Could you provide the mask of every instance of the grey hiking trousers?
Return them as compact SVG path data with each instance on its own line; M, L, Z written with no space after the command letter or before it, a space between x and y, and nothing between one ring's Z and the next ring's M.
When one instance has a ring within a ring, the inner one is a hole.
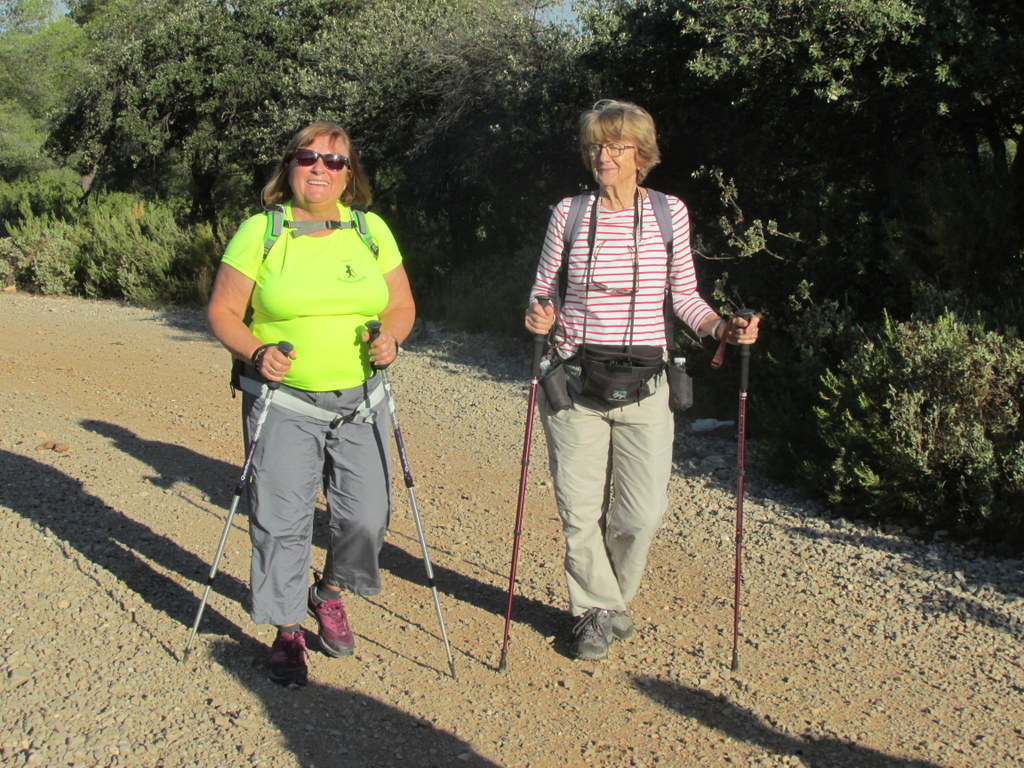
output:
M364 416L332 427L329 422L288 409L273 400L259 437L247 490L252 548L251 577L251 617L255 623L283 626L300 623L306 614L315 504L321 487L326 499L330 528L323 569L325 582L362 595L374 595L382 591L378 559L391 513L389 434L387 403L383 397L370 411L369 421ZM332 392L307 392L283 386L278 391L338 414L351 415L381 384L380 377L373 377L360 387ZM266 398L243 392L243 422L247 445Z

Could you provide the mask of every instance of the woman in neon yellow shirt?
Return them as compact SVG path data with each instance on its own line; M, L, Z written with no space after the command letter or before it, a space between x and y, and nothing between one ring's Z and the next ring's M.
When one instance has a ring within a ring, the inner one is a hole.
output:
M378 557L390 515L390 477L386 406L375 366L390 365L413 325L415 308L401 256L390 230L376 214L363 215L370 237L361 237L353 208L369 206L373 196L347 133L333 123L316 123L293 136L272 179L263 189L264 204L281 208L284 228L273 234L269 212L245 220L228 245L218 271L207 312L211 332L245 367L241 380L246 440L264 406L268 382L281 382L265 420L254 457L247 497L250 507L252 619L279 627L271 652L270 678L284 686L306 683L305 640L300 624L307 612L317 620L322 651L334 657L353 654L354 640L341 596L342 587L363 596L380 592ZM315 500L322 485L330 518L330 538L322 579L308 587ZM371 345L365 323L378 319L383 326ZM274 344L288 340L295 350L286 356Z

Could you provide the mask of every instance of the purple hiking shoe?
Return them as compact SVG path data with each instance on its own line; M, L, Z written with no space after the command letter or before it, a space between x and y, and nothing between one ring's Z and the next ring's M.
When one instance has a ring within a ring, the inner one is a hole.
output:
M351 656L354 652L354 637L349 625L348 618L340 594L337 599L318 602L314 585L309 589L308 608L309 614L317 621L319 630L318 635L325 654L334 657L340 657Z
M273 682L293 689L307 684L306 646L302 629L295 633L279 632L271 648L270 669L269 677Z

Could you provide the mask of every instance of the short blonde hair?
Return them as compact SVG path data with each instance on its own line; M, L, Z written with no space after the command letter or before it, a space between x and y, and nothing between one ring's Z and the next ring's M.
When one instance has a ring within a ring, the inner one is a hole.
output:
M348 206L357 206L368 207L372 202L372 195L368 180L361 166L356 148L345 130L335 123L325 122L318 122L301 129L291 138L273 175L262 191L262 200L265 205L273 205L292 199L293 193L290 184L290 167L295 150L308 146L321 136L328 136L332 142L341 139L348 145L350 180L340 197L341 202Z
M593 168L593 160L587 148L591 144L603 144L613 140L621 140L635 145L638 159L638 183L661 161L653 118L646 110L630 102L608 99L598 101L590 110L583 113L579 122L579 136L580 148L584 163L588 170Z

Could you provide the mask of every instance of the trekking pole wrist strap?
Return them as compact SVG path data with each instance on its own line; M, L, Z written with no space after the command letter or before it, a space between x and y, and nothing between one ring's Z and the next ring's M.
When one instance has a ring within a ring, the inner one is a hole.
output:
M260 368L262 361L267 349L276 345L272 344L264 344L257 348L252 354L250 360L254 369L258 372L260 372Z

